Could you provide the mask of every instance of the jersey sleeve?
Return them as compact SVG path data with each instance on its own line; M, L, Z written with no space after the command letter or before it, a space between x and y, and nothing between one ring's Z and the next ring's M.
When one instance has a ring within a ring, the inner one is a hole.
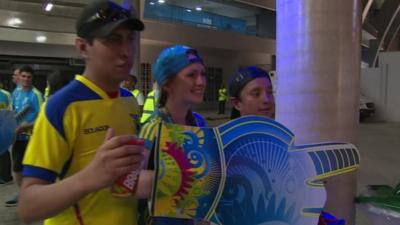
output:
M44 101L44 97L43 95L40 91L35 88L33 88L33 90L39 104L39 108L43 103Z
M157 119L153 119L143 125L142 125L141 129L139 133L139 137L144 139L145 143L144 147L148 150L150 151L152 150L155 139L158 133L158 130L160 126L161 121Z
M0 109L4 109L9 110L10 108L10 101L11 103L10 95L9 93L0 89Z
M46 104L41 110L35 124L33 132L24 157L23 164L24 165L23 169L22 176L27 177L33 177L48 181L49 182L54 182L57 177L63 176L65 167L72 156L71 148L65 136L64 125L64 113L54 112L54 108Z

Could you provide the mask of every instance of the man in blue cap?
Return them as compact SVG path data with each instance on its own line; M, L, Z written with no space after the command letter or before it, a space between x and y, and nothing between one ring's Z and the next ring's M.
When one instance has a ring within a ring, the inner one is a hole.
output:
M229 98L232 105L232 109L231 120L241 116L250 115L256 115L265 116L274 119L275 117L275 100L273 92L273 85L268 72L254 66L249 66L238 70L229 80Z

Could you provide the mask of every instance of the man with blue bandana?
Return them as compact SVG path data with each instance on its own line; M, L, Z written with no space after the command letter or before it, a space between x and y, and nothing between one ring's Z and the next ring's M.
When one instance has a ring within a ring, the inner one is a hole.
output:
M171 123L183 125L202 127L206 125L202 116L192 111L194 106L199 104L203 101L206 84L206 78L205 67L202 59L196 50L190 47L181 45L176 45L167 48L162 51L155 62L153 72L153 77L157 83L160 91L160 95L156 103L158 106L155 111L144 124L140 132L140 136L145 139L145 147L151 151L148 168L150 173L157 169L158 165L154 165L154 158L155 144L161 123ZM191 219L182 219L162 217L151 217L152 224L170 224L191 225L196 224L200 221L195 221ZM147 184L151 190L152 181Z

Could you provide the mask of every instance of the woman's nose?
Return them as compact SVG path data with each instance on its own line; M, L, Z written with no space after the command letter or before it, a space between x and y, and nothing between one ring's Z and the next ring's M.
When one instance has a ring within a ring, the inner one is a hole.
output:
M205 76L202 75L202 74L198 74L200 75L197 75L195 81L196 85L204 85L206 84L206 80Z

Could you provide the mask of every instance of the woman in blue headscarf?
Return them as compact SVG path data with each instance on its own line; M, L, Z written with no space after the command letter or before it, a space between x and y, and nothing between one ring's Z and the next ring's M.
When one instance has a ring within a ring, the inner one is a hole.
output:
M192 126L205 126L205 121L200 115L192 111L194 105L202 103L206 84L205 67L201 58L195 49L181 45L176 45L165 49L161 52L153 67L153 77L158 84L160 96L158 96L159 101L155 111L143 126L139 135L145 140L145 147L151 151L148 168L150 170L155 170L154 159L154 145L156 136L161 122ZM188 219L177 219L162 217L151 217L152 224L195 224L195 221Z

